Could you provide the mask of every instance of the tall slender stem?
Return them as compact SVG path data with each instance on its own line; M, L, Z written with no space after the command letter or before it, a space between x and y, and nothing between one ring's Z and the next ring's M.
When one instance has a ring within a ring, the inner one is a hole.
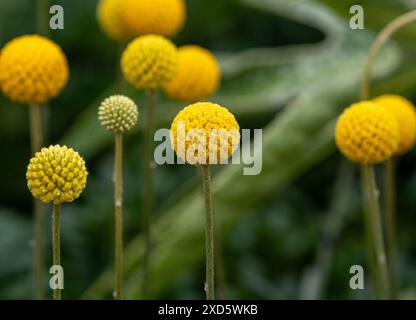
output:
M41 149L43 142L43 133L42 122L41 107L38 105L34 104L29 106L29 117L30 123L31 143L32 155L34 154Z
M373 236L373 228L370 211L367 207L364 211L364 225L367 250L367 257L369 265L370 276L371 280L373 296L377 299L381 297L380 295L381 289L379 286L378 268L377 263L374 247ZM363 190L366 190L366 183L367 183L365 175L362 175L362 180Z
M392 298L397 298L397 285L395 279L395 226L396 228L395 219L395 188L393 160L389 160L384 167L385 199L386 212L387 246L389 273L389 281L392 293ZM416 9L409 12L398 17L388 24L378 35L372 45L368 54L364 69L361 87L361 100L368 100L371 96L371 90L370 86L372 70L374 62L384 44L400 29L409 24L416 21Z
M56 266L61 266L60 243L60 232L61 224L60 222L61 208L59 204L57 205L53 205L52 226L52 241L53 261L53 265ZM53 299L56 300L61 300L61 289L57 288L53 290Z
M123 186L122 167L122 155L123 151L122 142L122 133L116 133L115 136L115 284L114 297L117 301L122 299L122 278L123 270L122 272L123 260L123 224L122 201L122 190Z
M144 178L145 182L144 189L144 213L143 217L144 223L145 245L144 266L143 297L148 298L150 275L151 243L151 216L154 204L154 193L153 170L153 150L154 142L153 144L154 128L154 115L156 103L156 90L150 89L146 91L147 97L147 120L145 136L145 163Z
M392 295L392 299L397 299L396 270L395 266L396 258L396 214L395 210L396 206L396 198L395 159L389 159L384 165L384 172L385 202L385 214L386 240L387 257L389 270L389 283Z
M42 299L44 294L44 228L45 220L44 213L44 206L39 200L35 199L33 200L34 220L33 262L34 272L35 295L36 299ZM32 156L41 149L43 142L43 131L42 124L41 107L38 105L28 105L29 111L30 132L31 144L31 150Z
M363 165L362 169L365 205L366 209L369 213L372 227L372 234L373 244L375 252L378 270L378 279L379 283L377 287L381 290L380 295L382 299L389 299L390 297L388 274L388 270L384 243L382 223L379 201L379 192L376 185L374 170L373 166L369 165Z
M50 31L49 24L49 0L37 0L36 6L37 12L37 32L42 35L47 37L48 35L49 37L49 29Z
M370 95L370 89L371 75L373 64L375 60L383 45L390 39L393 34L403 27L415 21L416 21L416 10L413 10L395 19L386 26L378 35L372 45L368 54L364 69L363 77L361 87L361 100L365 100L369 99Z
M206 282L205 287L207 300L215 300L215 287L214 276L215 272L214 267L214 217L212 207L211 179L210 165L202 165L203 175L204 196L205 200L206 226Z

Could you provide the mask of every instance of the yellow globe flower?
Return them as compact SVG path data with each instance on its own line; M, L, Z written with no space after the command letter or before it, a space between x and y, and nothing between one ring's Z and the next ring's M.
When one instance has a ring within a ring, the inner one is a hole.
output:
M223 107L216 104L204 102L190 105L181 110L173 121L171 127L171 136L172 146L178 156L188 163L194 165L217 164L229 159L237 148L240 140L239 126L233 114Z
M396 154L399 155L403 154L407 152L415 146L416 140L416 113L414 105L409 101L401 96L395 95L384 95L374 99L373 101L382 106L389 112L393 114L398 122L399 126L400 137L399 146Z
M390 158L397 150L400 138L398 124L394 116L381 106L373 102L368 101L364 101L352 105L344 111L337 121L335 136L337 145L341 152L349 159L354 162L362 164L375 164L383 162Z
M215 93L219 86L221 75L220 69L214 55L206 49L196 46L185 46L178 49L179 57L179 66L177 74L164 89L167 95L172 99L190 102L195 102L211 96Z
M186 6L184 0L123 0L123 20L128 28L135 36L150 34L157 34L167 37L171 37L178 33L182 28L186 19Z
M60 47L50 40L44 37L37 35L26 35L14 39L5 45L0 56L0 86L5 95L13 101L28 104L42 104L55 97L61 92L67 83L69 75L68 64L65 56Z
M122 15L123 11L123 6L124 0L100 0L97 7L97 18L100 26L105 33L112 39L120 42L124 42L132 38L132 33L126 25Z
M56 205L62 203L71 202L78 198L85 187L88 173L83 158L76 152L72 149L65 146L54 145L43 149L35 154L28 166L26 175L28 187L33 196L46 203L52 203Z
M125 50L122 55L121 63L122 71L127 81L140 89L157 89L167 84L176 74L178 66L178 54L177 49L173 43L161 36L155 35L148 35L137 38L130 43Z

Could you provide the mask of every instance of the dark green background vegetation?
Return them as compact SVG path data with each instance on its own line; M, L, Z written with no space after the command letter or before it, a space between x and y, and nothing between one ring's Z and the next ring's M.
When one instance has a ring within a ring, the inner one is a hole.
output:
M189 17L185 30L174 40L178 44L199 44L215 51L221 63L224 79L222 88L212 100L228 107L235 115L243 128L263 128L263 173L258 176L242 176L242 166L217 167L214 179L214 200L219 242L217 246L218 295L223 298L296 299L302 298L331 299L341 298L356 299L371 297L368 276L364 292L349 290L349 267L360 263L367 271L357 170L337 153L333 139L333 127L340 110L357 99L362 67L366 53L376 32L393 18L415 7L416 2L408 0L313 1L281 0L187 0ZM64 298L111 298L113 246L112 168L112 136L99 127L96 114L100 101L108 95L121 92L133 97L143 109L143 95L127 85L117 82L119 45L108 39L99 29L95 16L96 0L61 0L50 3L63 5L65 12L65 29L51 32L51 38L62 46L69 60L71 76L69 84L62 94L45 108L45 131L48 143L64 143L77 149L86 159L90 174L86 190L78 201L63 207L62 260L65 271ZM204 271L203 213L198 174L193 167L170 165L156 168L157 212L154 216L153 236L155 241L151 290L153 298L203 298ZM30 156L27 107L11 103L1 95L0 103L0 298L32 298L31 247L32 229L31 196L26 186L25 173ZM141 190L142 146L141 122L138 130L127 138L125 148L125 192L126 298L139 298L143 242L141 236ZM416 153L411 152L399 161L398 268L401 297L414 297L416 285L416 240L415 235ZM374 94L397 93L414 100L416 96L416 24L403 30L383 52L376 64ZM0 47L16 36L37 32L36 0L0 0ZM171 119L185 105L166 101L160 94L158 112L158 127L169 127ZM350 5L360 3L365 9L365 30L351 31L348 26Z

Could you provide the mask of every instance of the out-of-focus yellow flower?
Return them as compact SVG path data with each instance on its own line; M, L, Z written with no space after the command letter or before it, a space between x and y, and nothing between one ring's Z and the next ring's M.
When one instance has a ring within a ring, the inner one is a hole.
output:
M384 95L374 99L373 101L382 106L395 116L398 122L399 126L400 137L399 146L396 154L399 155L403 154L407 152L413 148L416 142L416 113L414 105L408 100L403 97L396 95Z
M168 84L164 89L167 95L172 99L190 102L196 102L213 95L218 88L220 82L221 74L219 66L213 54L207 50L198 46L185 46L178 49L179 57L179 66L177 74Z
M28 187L34 197L46 203L52 203L56 205L62 203L71 202L78 198L85 187L88 173L83 159L79 154L72 149L65 146L54 145L43 149L32 158L28 166L26 175Z
M127 27L122 14L124 6L123 5L125 1L123 0L100 0L97 7L97 18L100 25L103 31L112 39L120 42L124 42L129 40L133 35L131 31Z
M104 100L101 104L99 108L98 114L99 120L103 128L109 131L115 132L124 133L130 130L136 123L138 119L139 112L137 106L134 101L129 98L125 96L120 95L116 95L108 98Z
M390 158L397 150L400 138L398 124L394 116L381 106L373 102L368 101L364 101L352 105L344 111L338 120L335 133L336 143L341 152L351 161L362 164L375 164L383 162Z
M171 41L161 36L155 35L147 35L135 39L126 48L122 55L121 64L122 70L126 80L139 89L157 89L167 84L176 74L178 66L178 54L177 49Z
M13 101L28 104L42 104L55 97L61 92L67 83L69 75L68 64L65 56L60 47L50 40L44 37L37 35L25 35L14 39L7 43L2 50L0 57L0 86L5 95Z
M230 158L239 145L240 135L239 130L239 126L233 114L223 107L216 104L206 102L204 103L197 103L186 107L180 111L173 121L171 127L171 136L172 146L178 156L189 164L198 165L216 164L221 162Z
M178 33L182 28L186 19L186 5L184 0L123 0L123 5L122 18L127 27L132 33L135 36L150 34L157 34L167 37L171 37Z

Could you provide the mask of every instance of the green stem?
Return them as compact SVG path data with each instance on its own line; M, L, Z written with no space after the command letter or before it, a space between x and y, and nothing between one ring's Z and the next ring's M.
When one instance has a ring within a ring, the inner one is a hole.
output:
M52 226L52 241L53 261L53 265L56 266L61 266L60 245L60 220L61 208L59 204L57 205L53 205ZM53 299L56 300L61 300L61 289L57 288L53 290Z
M145 136L145 154L144 158L145 163L144 178L145 182L144 187L144 213L143 217L144 221L145 246L144 263L143 297L148 299L150 276L151 242L151 215L153 210L154 202L153 164L153 147L154 125L154 115L156 103L156 91L150 88L147 92L147 120Z
M122 155L123 151L122 142L122 133L116 133L115 136L115 284L114 297L117 301L122 299L122 281L123 251L123 227L122 198L123 179L122 174Z
M50 32L49 23L49 0L37 0L37 32L41 35L48 37Z
M385 190L385 216L386 238L386 242L387 256L389 271L389 283L392 295L392 299L397 299L396 270L395 266L396 258L396 200L395 159L389 159L384 165L384 178L385 180L384 184Z
M45 225L44 216L44 206L38 199L34 199L33 205L34 213L34 234L33 253L34 261L33 260L34 269L35 299L43 299L44 289L44 230L44 223ZM31 154L33 155L42 148L43 140L43 135L42 124L41 107L38 105L28 105L29 111L30 132L31 144Z
M367 259L368 259L373 296L377 299L381 297L380 295L381 289L379 286L378 275L378 271L376 257L374 248L373 237L373 226L372 224L370 211L367 207L364 211L364 226L366 239L367 253ZM366 181L364 175L362 175L363 190L365 190Z
M380 295L382 299L390 299L389 287L388 272L383 233L382 222L379 203L379 192L377 189L375 178L374 167L370 165L363 165L362 170L365 205L366 209L369 213L369 217L371 221L373 246L376 257L376 259L378 270L378 287L380 290Z
M370 89L371 75L373 64L381 49L384 44L390 39L393 34L403 27L415 21L416 21L416 9L398 17L388 24L378 35L372 45L368 54L364 69L363 77L361 87L361 100L368 100L370 97Z
M34 104L29 106L29 118L30 122L31 142L31 147L32 155L33 155L41 149L43 142L43 133L42 122L41 107L38 105Z
M397 31L411 23L416 21L416 9L400 16L392 21L378 34L371 47L368 54L364 69L361 87L361 92L360 96L361 100L366 100L370 99L371 95L370 89L371 77L374 62L383 46ZM394 172L389 163L386 163L384 171L384 176L386 195L386 218L388 259L389 271L389 280L391 287L393 299L397 297L397 290L395 278L395 246L395 203L395 186L390 184L394 182Z
M206 224L206 282L205 287L207 300L215 300L214 276L215 272L214 267L214 217L212 207L211 179L210 165L202 165L203 175L204 196L205 200Z

